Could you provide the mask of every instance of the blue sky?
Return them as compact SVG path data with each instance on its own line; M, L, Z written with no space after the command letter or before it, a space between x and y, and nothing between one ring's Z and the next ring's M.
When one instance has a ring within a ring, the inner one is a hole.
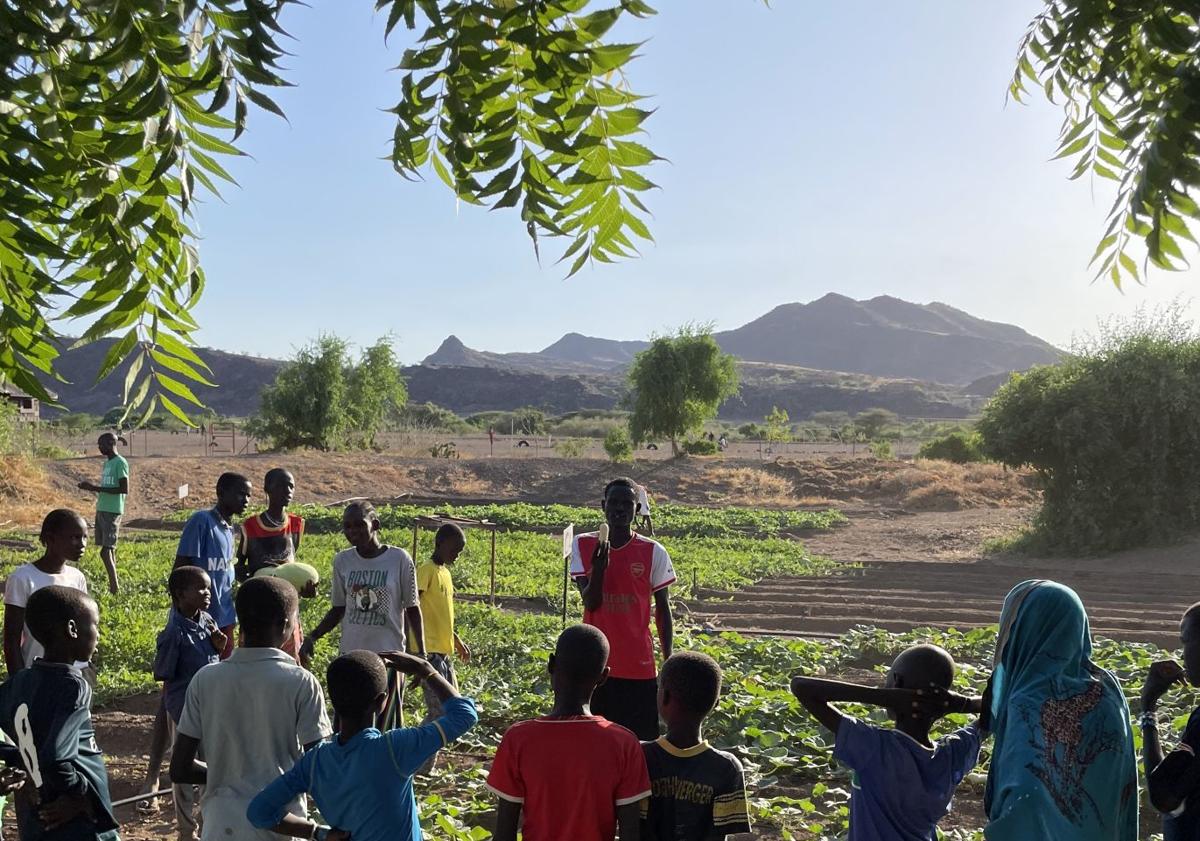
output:
M298 86L277 96L290 122L257 112L241 145L250 155L229 167L242 184L198 209L208 289L198 311L200 344L282 358L324 330L365 344L390 331L402 361L417 362L452 332L472 347L500 351L541 349L568 331L632 340L694 320L734 328L782 303L811 300L831 290L857 298L888 294L919 302L939 300L985 318L1015 323L1059 345L1094 327L1098 318L1193 295L1200 271L1152 274L1148 286L1117 290L1093 279L1087 266L1112 197L1107 182L1067 181L1068 164L1050 161L1061 116L1054 106L1006 104L1004 95L1023 28L1041 5L1037 0L813 3L779 0L769 9L754 0L659 0L660 16L618 32L624 40L650 39L628 74L636 89L656 95L646 143L670 160L649 174L663 189L649 195L656 240L637 261L586 268L569 281L550 260L540 268L515 214L461 206L433 174L424 184L403 181L385 159L400 75L391 71L411 36L400 28L385 47L382 20L365 0L320 0L308 8L293 6L283 22L296 37L288 76Z

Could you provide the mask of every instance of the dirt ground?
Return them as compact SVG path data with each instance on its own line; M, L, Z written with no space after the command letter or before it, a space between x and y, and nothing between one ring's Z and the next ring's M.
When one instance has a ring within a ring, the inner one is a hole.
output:
M376 500L515 501L596 505L603 485L614 475L627 474L647 486L656 502L779 507L834 506L847 509L939 511L1028 506L1037 500L1029 476L990 465L966 467L940 462L881 460L837 456L769 461L716 457L642 461L620 466L596 459L530 458L486 458L455 460L407 457L386 453L337 454L301 452L284 454L223 456L130 457L131 479L126 520L155 519L174 509L209 505L217 476L228 469L246 474L257 487L266 471L278 465L290 469L297 478L296 502L334 503L357 496ZM61 505L90 511L95 497L77 489L79 481L97 481L102 459L95 457L43 461L39 468L20 461L0 462L0 525L32 526L48 508ZM189 495L181 500L178 489L187 484Z

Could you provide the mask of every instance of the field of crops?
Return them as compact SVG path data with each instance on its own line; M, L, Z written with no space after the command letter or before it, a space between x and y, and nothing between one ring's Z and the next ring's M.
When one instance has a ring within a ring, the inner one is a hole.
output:
M763 839L835 839L844 831L848 813L849 777L830 761L831 738L801 711L786 689L789 676L798 672L874 678L899 650L917 640L931 640L947 647L960 662L960 689L979 693L986 677L995 632L914 631L900 636L863 628L826 641L745 638L733 633L709 633L683 622L678 629L676 647L704 650L722 663L727 687L706 734L716 746L735 752L746 766L754 811ZM474 650L475 660L459 670L462 689L480 703L481 721L429 781L418 786L424 824L439 838L484 840L494 803L483 784L487 760L508 724L545 711L549 689L544 663L562 622L556 614L562 592L561 540L551 533L526 530L560 528L564 519L586 528L596 512L575 508L566 516L542 516L539 509L506 511L498 507L486 515L519 530L497 534L497 591L503 595L532 597L547 604L547 610L517 613L466 601L458 607L460 634ZM99 702L155 689L148 670L167 605L163 584L176 550L173 536L136 536L121 547L124 590L118 599L101 592L102 634L98 654ZM769 521L758 512L716 512L710 520L695 520L704 536L673 536L663 539L673 556L684 595L693 585L728 590L773 574L819 574L831 564L808 556L800 543L774 536L777 531L814 527L804 514ZM309 533L300 555L325 575L319 597L302 604L303 626L311 628L327 608L329 562L345 542L338 533ZM1134 696L1146 667L1160 653L1151 647L1103 642L1097 658L1125 681ZM486 592L489 584L488 535L474 531L454 572L460 592ZM385 540L410 547L412 510L389 509ZM336 651L336 633L318 645L315 668L319 675ZM104 574L93 549L82 564L91 581L101 583ZM1174 694L1172 712L1181 724L1193 699ZM964 841L982 836L960 827L945 837ZM0 575L33 554L6 556ZM963 784L978 795L985 768ZM573 620L581 614L578 597L571 587L569 610ZM418 555L428 555L432 536L425 533ZM684 511L672 526L684 532L684 517L699 517ZM854 710L858 714L882 720L880 711ZM337 525L332 512L315 512L329 517L329 531Z

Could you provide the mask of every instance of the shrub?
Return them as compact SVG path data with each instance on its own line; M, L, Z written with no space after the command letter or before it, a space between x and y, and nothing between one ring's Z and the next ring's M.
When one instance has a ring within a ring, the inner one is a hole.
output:
M1200 527L1200 425L1200 339L1190 324L1184 324L1174 310L1148 321L1142 314L1130 322L1110 326L1059 365L1036 368L1007 382L987 405L978 424L986 454L1010 466L1030 465L1041 476L1044 503L1034 525L1053 547L1071 552L1124 548L1166 538Z
M879 459L893 459L894 455L891 443L887 441L875 441L870 444L870 451L873 457Z
M619 427L611 430L605 435L603 445L605 451L613 462L620 463L632 461L633 457L633 446L628 431L625 427Z
M586 440L578 438L568 438L566 439L561 439L555 444L555 448L560 455L567 458L579 458L586 451L588 444Z
M980 462L987 460L983 450L983 441L978 432L954 431L929 440L919 448L918 457L924 459L943 460L961 464L965 463Z
M687 440L683 445L683 452L688 455L714 455L718 453L718 448L717 443L706 439Z

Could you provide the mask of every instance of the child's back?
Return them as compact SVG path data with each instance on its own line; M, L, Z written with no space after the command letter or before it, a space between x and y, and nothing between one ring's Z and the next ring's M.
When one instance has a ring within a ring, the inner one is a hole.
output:
M650 827L651 837L663 841L699 841L750 832L743 770L739 761L732 754L712 748L706 741L683 751L671 744L666 737L642 744L652 787L652 797L643 803L643 819Z
M96 743L90 712L92 692L81 672L71 665L39 660L0 685L0 726L12 742L18 742L15 720L17 709L23 704L27 705L32 740L37 750L43 783L39 793L44 802L69 794L85 794L95 820L80 816L50 836L36 817L36 808L22 791L15 799L22 841L31 841L45 837L116 839L117 822L111 813L107 774L102 754ZM70 760L62 761L61 754L74 752Z
M248 816L253 824L270 825L277 821L277 806L306 792L311 795L322 817L330 824L350 832L353 841L392 841L422 838L411 777L428 758L470 728L477 719L472 700L456 697L443 702L444 717L437 723L382 732L372 727L361 731L343 744L337 735L305 753L291 769L265 789L251 804Z
M597 715L560 716L549 716L516 723L505 733L489 774L488 787L503 799L523 804L524 820L523 836L526 841L549 841L566 838L575 841L613 841L616 825L615 808L646 798L651 788L640 743L632 732Z
M238 648L228 660L202 668L190 682L178 732L202 743L208 770L203 805L203 838L253 837L245 816L248 803L264 786L293 765L302 754L302 746L322 740L330 731L322 692L316 678L298 666L292 658L277 648ZM295 802L292 811L303 815L303 801Z
M982 734L977 723L966 726L936 741L931 749L899 730L879 727L848 717L842 721L837 733L833 757L854 771L853 790L850 809L850 841L936 841L938 822L949 812L955 788L978 762Z

